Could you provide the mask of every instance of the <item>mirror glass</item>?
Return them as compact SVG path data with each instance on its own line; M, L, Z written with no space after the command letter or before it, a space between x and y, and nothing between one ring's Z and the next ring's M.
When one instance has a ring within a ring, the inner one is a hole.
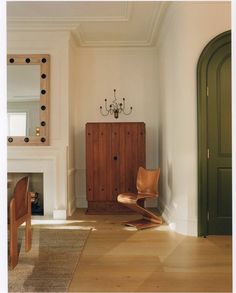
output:
M7 101L8 123L8 136L36 136L38 130L40 126L40 65L8 65L7 74Z

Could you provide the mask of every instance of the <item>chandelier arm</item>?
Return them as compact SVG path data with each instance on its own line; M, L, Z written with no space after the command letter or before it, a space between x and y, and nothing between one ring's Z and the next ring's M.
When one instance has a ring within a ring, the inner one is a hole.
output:
M131 114L132 110L132 107L131 106L129 112L125 112L123 109L123 112L126 116L127 115Z
M110 104L109 111L110 114L112 115L114 111L114 104Z
M114 89L114 100L112 101L115 105L117 100L116 97L116 89Z
M108 112L104 114L102 110L102 107L100 107L100 112L102 115L103 116L108 116L109 115L109 111L106 111Z
M123 98L123 111L125 111L125 98Z
M105 108L108 113L110 109L108 109L107 104L107 99L105 99Z

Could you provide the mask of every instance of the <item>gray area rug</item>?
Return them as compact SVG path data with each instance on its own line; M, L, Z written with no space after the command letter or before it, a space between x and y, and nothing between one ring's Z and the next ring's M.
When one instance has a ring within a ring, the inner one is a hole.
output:
M19 232L19 247L20 251L18 264L13 270L9 271L9 292L67 292L71 280L87 238L89 234L90 230L84 230L76 229L76 225L73 229L68 229L69 227L50 225L52 226L33 227L32 247L30 251L26 253L24 245L24 234L21 228Z

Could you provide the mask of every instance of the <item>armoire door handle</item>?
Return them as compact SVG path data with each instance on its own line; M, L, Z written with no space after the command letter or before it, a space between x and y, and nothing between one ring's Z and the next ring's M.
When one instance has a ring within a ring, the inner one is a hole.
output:
M114 156L113 159L116 160L118 159L117 156Z

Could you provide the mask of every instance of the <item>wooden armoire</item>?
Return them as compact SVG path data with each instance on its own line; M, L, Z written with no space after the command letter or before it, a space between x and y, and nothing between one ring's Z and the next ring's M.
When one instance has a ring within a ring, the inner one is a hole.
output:
M128 209L117 202L117 195L123 192L136 192L136 178L139 165L145 167L145 124L142 122L134 122L130 123L86 123L86 181L88 208L87 213L111 213L130 212Z

